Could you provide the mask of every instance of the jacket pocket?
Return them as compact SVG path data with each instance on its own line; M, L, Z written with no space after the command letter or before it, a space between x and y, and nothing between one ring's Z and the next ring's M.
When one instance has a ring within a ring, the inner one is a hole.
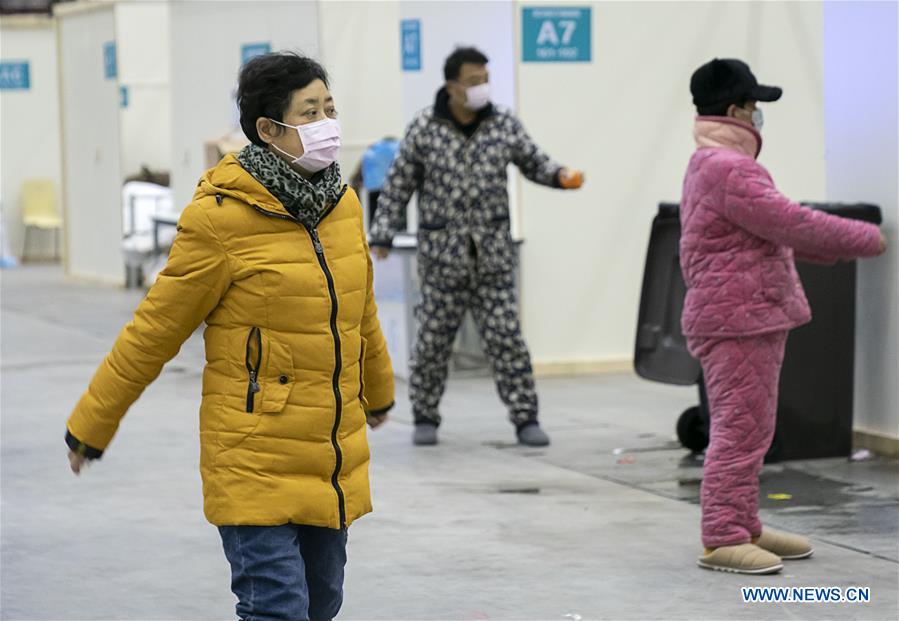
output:
M445 230L447 227L447 221L435 221L433 222L423 222L419 224L419 229L428 231L432 231Z
M457 266L463 261L466 247L460 236L453 230L446 228L420 228L418 233L419 253L419 260L426 263Z
M261 386L259 382L259 376L262 365L262 355L263 351L261 331L258 327L252 327L249 332L246 343L245 364L248 375L248 382L246 402L246 411L250 413L254 412L256 399L256 394L261 392Z
M280 413L285 407L295 380L294 366L289 348L270 333L266 333L257 327L252 327L247 335L245 355L245 366L247 373L246 398L246 413Z
M512 238L508 220L504 219L491 222L490 226L484 229L478 253L478 267L480 272L487 274L504 273L514 271L518 264L518 253L516 245Z
M767 301L778 304L782 303L790 297L794 284L793 272L786 258L772 258L762 262L760 266L760 283L763 296Z

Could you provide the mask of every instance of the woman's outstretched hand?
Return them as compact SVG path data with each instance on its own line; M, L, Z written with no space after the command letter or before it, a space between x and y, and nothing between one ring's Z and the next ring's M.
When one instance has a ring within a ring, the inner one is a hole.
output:
M68 452L68 456L72 472L77 475L80 475L82 468L85 468L89 460L84 456L80 455L70 450Z
M388 418L388 413L378 415L366 415L368 425L372 429L376 429L386 422Z

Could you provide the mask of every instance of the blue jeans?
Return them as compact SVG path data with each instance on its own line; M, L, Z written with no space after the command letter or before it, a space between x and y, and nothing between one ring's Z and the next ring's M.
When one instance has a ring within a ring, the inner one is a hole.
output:
M232 590L239 600L235 610L240 621L329 621L337 615L342 603L347 531L289 524L278 526L219 526L226 557L232 567Z

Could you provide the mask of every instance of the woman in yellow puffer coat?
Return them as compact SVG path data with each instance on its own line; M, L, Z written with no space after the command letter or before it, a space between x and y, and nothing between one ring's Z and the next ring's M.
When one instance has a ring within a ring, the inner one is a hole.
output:
M123 414L204 320L206 357L200 414L201 466L206 518L218 526L232 571L232 588L238 599L237 612L240 619L332 619L341 607L347 526L371 509L368 473L369 453L365 425L380 426L395 400L392 370L373 297L372 267L357 196L342 183L337 158L341 133L325 70L313 60L287 52L253 58L241 70L238 94L242 128L252 144L235 155L228 155L202 178L191 204L183 212L168 263L105 359L68 421L66 438L72 468L77 474L85 460L99 458L115 434Z

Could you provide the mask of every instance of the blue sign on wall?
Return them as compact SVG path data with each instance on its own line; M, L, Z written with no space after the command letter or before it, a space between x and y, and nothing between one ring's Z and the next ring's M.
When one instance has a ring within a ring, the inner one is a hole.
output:
M113 42L108 42L103 45L104 75L106 79L115 79L117 76L117 61L116 44Z
M128 108L129 102L129 92L127 86L122 85L120 88L120 108Z
M255 43L245 44L241 46L241 66L254 57L267 54L271 52L271 44L267 42L262 42L260 43Z
M30 69L28 61L4 61L0 63L0 90L30 90Z
M420 71L422 67L421 44L421 19L409 19L401 21L401 44L402 66L402 71Z
M522 49L524 62L590 62L592 58L591 48L592 38L591 7L529 7L522 10Z

